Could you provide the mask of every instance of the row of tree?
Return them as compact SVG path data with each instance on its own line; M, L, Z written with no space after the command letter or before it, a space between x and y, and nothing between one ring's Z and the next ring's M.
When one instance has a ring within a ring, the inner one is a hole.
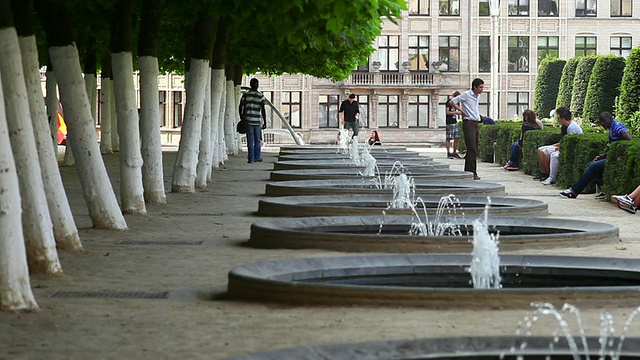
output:
M160 141L157 77L160 71L185 72L187 94L181 138L171 186L173 192L192 192L206 187L216 167L238 151L239 143L235 130L242 73L301 73L342 80L374 51L371 45L380 32L383 17L397 18L406 4L404 0L364 0L349 2L334 0L286 0L275 2L212 0L169 1L165 0L0 0L0 99L0 180L0 309L29 309L38 307L30 289L29 272L60 273L62 269L57 254L57 249L80 250L82 246L61 181L48 118L56 118L59 93L68 128L67 139L77 170L84 198L94 227L117 230L127 229L123 214L145 214L147 203L161 204L166 202ZM116 198L100 154L118 150L120 160L120 200ZM93 105L98 69L102 78L101 144L97 142ZM134 67L140 71L140 109L138 113L133 78ZM40 88L40 67L47 63L47 92L45 99Z
M553 58L544 58L539 67L534 96L534 110L539 117L547 118L551 110L561 106L569 107L574 117L582 119L593 124L598 124L599 114L604 111L612 112L619 120L629 127L635 135L640 131L640 46L633 49L627 58L611 55L594 55L572 58L568 60Z

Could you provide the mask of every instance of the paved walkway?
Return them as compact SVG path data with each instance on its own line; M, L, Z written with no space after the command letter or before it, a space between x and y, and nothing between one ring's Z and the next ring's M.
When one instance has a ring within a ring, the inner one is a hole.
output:
M108 231L91 229L74 168L62 168L63 177L86 252L60 254L65 275L56 277L32 275L32 286L41 311L27 314L0 313L0 359L89 359L155 359L188 358L219 359L251 352L300 345L405 338L472 335L508 335L513 333L527 310L461 311L442 311L406 308L300 307L232 301L224 298L228 271L238 265L269 259L344 255L340 253L317 250L259 250L245 246L258 204L276 156L275 152L265 154L265 163L246 164L244 153L232 158L215 173L213 182L206 192L194 194L168 194L168 205L148 207L148 216L127 216L129 231ZM498 165L479 163L479 174L484 180L505 183L507 195L542 199L549 203L550 216L603 221L619 226L622 241L618 244L534 251L536 253L637 258L639 254L640 230L636 216L618 210L613 204L594 200L592 195L584 195L575 200L558 197L560 189L543 185L520 173L502 171ZM597 334L599 309L584 309L588 333ZM451 164L451 170L462 170L464 161L446 159L442 149L424 149L438 160ZM107 155L104 159L117 191L118 161L116 155ZM175 153L167 152L165 156L166 185L169 189ZM610 304L620 331L622 319L632 310ZM111 291L111 295L138 297L144 295L158 298L90 298L95 292ZM64 293L86 297L60 298ZM630 330L637 335L640 325Z

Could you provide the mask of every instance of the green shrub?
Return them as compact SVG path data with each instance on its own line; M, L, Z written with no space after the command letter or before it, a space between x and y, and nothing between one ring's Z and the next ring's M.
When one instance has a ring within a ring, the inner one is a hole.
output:
M570 109L572 113L573 117L582 117L583 109L589 81L593 67L597 59L597 55L590 55L592 56L581 57L577 66L573 84Z
M555 109L558 93L559 86L566 60L555 58L544 58L540 63L536 80L534 96L533 108L538 118L547 118L552 110Z
M463 126L462 120L460 120L459 122L458 120L458 125L460 132L460 138L458 144L458 152L461 153L461 154L466 152L466 145L464 137Z
M560 187L567 188L571 186L582 174L586 168L587 164L592 161L594 157L603 152L608 141L608 133L586 133L582 135L570 135L564 136L560 143L559 169L557 182ZM583 191L587 193L594 191L594 184L591 184Z
M503 122L499 122L495 125L481 125L479 132L479 141L478 148L480 161L484 162L493 163L494 161L494 143L496 139L498 130Z
M529 131L525 133L522 152L522 161L519 168L526 174L531 175L537 175L540 171L540 164L538 159L537 150L540 146L549 145L559 142L562 136L559 127L545 126L544 129L537 131Z
M494 162L501 165L506 164L510 157L511 147L513 142L519 139L522 125L520 122L505 122L498 125L497 135L495 141L495 157Z
M638 125L633 123L634 118L634 114L640 110L640 47L636 47L631 52L629 56L627 57L622 80L620 87L620 93L615 114L618 120L628 126L633 133L637 134ZM632 131L632 128L637 131Z
M640 140L632 140L628 141L618 141L612 144L607 154L607 161L605 166L603 190L609 194L627 194L633 191L640 183Z
M576 69L580 59L580 57L575 57L568 60L563 69L562 75L560 81L557 99L555 104L556 108L564 106L565 107L570 108L571 104L571 100L573 85Z
M592 123L597 124L599 121L599 114L605 111L612 112L615 106L615 100L619 93L619 90L625 65L625 60L621 57L613 55L600 55L593 68L589 83L583 110L583 122L587 120Z

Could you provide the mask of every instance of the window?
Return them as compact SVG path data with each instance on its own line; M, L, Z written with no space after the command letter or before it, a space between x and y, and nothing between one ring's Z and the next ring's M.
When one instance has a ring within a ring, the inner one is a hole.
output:
M365 128L369 128L369 95L356 95L356 101L358 101L360 114L359 116L359 120L360 126Z
M543 17L558 17L558 9L556 0L538 0L538 16Z
M460 52L459 46L460 38L456 36L439 36L439 60L441 63L439 70L443 72L459 72Z
M160 90L159 93L159 98L160 120L160 126L162 127L166 127L167 125L166 121L167 121L166 117L167 95L167 91Z
M398 95L379 95L378 114L378 122L379 128L399 128L399 116Z
M429 15L429 0L409 0L409 15Z
M574 39L576 39L575 52L575 56L583 56L596 54L596 37L581 37L579 36Z
M282 101L280 109L285 118L289 121L290 125L294 128L301 128L301 102L302 92L294 92L286 91L282 93Z
M547 57L554 58L559 58L559 37L550 36L552 37L544 36L540 36L538 39L538 66L542 60Z
M429 71L429 36L409 36L409 55L410 71Z
M490 16L490 5L489 0L479 0L479 16Z
M415 127L420 127L424 128L428 127L429 111L429 95L410 95L409 98L408 121L408 125L410 128Z
M183 115L183 99L182 101L183 96L182 91L172 91L172 99L173 97L172 110L173 115L172 124L172 128L176 128L181 127L182 123Z
M379 36L379 49L378 47L379 59L381 65L379 71L399 71L399 36L395 35L393 36Z
M460 13L460 5L459 0L439 0L439 15L444 16L458 16Z
M594 17L597 15L596 0L576 0L576 17Z
M490 72L491 68L491 57L490 40L490 36L479 36L479 45L478 64L479 72Z
M626 57L629 55L632 48L632 37L611 37L610 44L610 49L611 53L620 56Z
M529 37L523 36L510 36L508 39L508 50L509 72L529 72Z
M508 13L509 16L529 16L529 0L509 0Z
M319 128L338 128L338 118L337 118L339 107L339 95L319 95Z
M509 118L519 118L524 111L529 108L529 92L507 92L507 114Z
M632 0L611 0L611 17L628 17L632 16Z
M490 107L490 92L484 91L480 94L480 96L479 111L481 116L487 116L489 115Z

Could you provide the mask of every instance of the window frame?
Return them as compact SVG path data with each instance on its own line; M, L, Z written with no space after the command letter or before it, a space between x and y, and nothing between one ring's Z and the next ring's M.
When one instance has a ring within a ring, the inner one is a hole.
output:
M576 36L575 39L574 53L575 55L573 56L586 56L594 54L597 54L597 36ZM579 48L578 45L578 39L584 39L584 44L583 46ZM589 47L588 40L589 39L595 39L593 45L593 47ZM578 53L579 50L584 51L584 53Z
M610 53L618 56L627 57L630 53L633 47L632 36L610 36ZM613 40L618 38L618 46L616 47L613 46ZM623 40L628 39L629 45L627 46L623 45Z
M430 15L430 1L428 0L409 0L407 5L408 5L409 16L426 16ZM414 4L418 4L414 7L417 9L417 12L412 12L412 6ZM425 7L426 5L426 13L422 13L424 5Z
M399 108L400 102L399 103L400 97L399 95L388 94L390 95L384 94L386 95L379 95L378 100L378 109L377 113L378 117L378 128L399 128L400 114ZM392 113L391 114L390 109L395 105L395 126L390 126L390 121ZM384 119L380 116L382 108L386 108L386 118ZM390 101L393 96L395 98L395 102ZM386 101L382 100L386 99Z
M407 119L409 128L429 128L430 102L430 94L413 94L408 96L408 115ZM414 124L410 114L412 114L411 109L415 107L415 113L417 116ZM426 96L426 102L420 99ZM420 121L424 119L424 124ZM425 110L422 113L421 110ZM425 116L423 118L421 114Z
M284 114L289 113L288 119L287 119L292 128L298 129L302 128L302 120L301 122L302 114L302 107L303 91L282 91L282 99L280 107L280 111ZM298 106L298 120L292 118L293 111L295 106ZM293 94L298 94L298 100L297 102L293 100ZM288 108L288 111L284 110ZM294 119L296 122L294 124Z
M575 15L575 17L597 17L597 0L576 0ZM589 3L590 1L593 5L593 9L592 10ZM581 2L582 3L582 7L580 7Z
M530 1L528 0L509 0L508 6L508 10L507 12L509 17L529 17L531 12L530 9ZM525 7L526 5L526 14L522 14L522 12ZM515 13L511 11L513 10L511 9L516 9ZM516 5L512 5L512 2L516 3L514 4Z
M409 43L408 50L409 62L411 66L409 70L411 72L429 72L430 44L430 35L409 35ZM421 61L419 60L415 62L411 59L413 49L417 52L416 58L418 58L422 55L420 51L426 49L426 60L424 64L425 68L421 68ZM421 39L426 39L427 44L426 47L421 46ZM416 38L416 45L412 46L411 38ZM417 68L414 68L414 65L417 65Z
M490 4L489 0L479 0L478 7L478 16L482 17L489 16L490 16ZM486 3L486 7L482 5ZM483 9L487 10L485 11L487 12L483 12Z
M440 69L440 72L460 72L460 36L454 36L444 35L438 37L439 48L438 57L439 61L443 64L447 64L447 69L445 70ZM451 68L451 55L452 51L457 51L456 60L456 68L454 69ZM447 51L447 61L443 61L443 50ZM451 46L451 40L456 38L457 42L457 46ZM442 46L441 40L447 38L447 46Z
M491 36L478 36L478 72L483 73L487 73L491 72ZM488 62L486 65L486 71L482 64L483 60L483 52L486 52L486 57ZM486 38L486 46L483 46L481 40Z
M319 109L318 123L320 129L329 128L339 128L338 114L340 103L340 95L334 94L320 94L318 99ZM333 106L335 110L335 115L332 120L331 112ZM323 120L320 115L323 114L323 108L325 116ZM324 96L327 101L322 101ZM335 102L331 101L335 98Z
M526 109L530 108L529 102L530 96L530 92L526 91L508 91L507 94L507 113L510 118L513 116L511 113L510 109L515 106L516 110L517 117L520 118L522 114ZM527 100L526 99L526 103L521 102L521 95L525 95ZM515 102L511 101L511 95L515 94L516 98Z
M177 128L181 128L182 123L184 114L183 113L184 109L183 94L183 90L171 90L172 100L172 114L171 127L175 129Z
M632 17L633 11L633 1L631 0L610 0L610 17ZM617 3L619 11L619 13L618 14L614 14L614 3ZM629 13L625 13L623 12L625 3L627 3L629 7Z
M378 53L379 61L381 64L379 71L384 72L400 72L400 49L399 45L400 41L400 35L380 35L378 38ZM380 45L382 39L386 39L386 45ZM395 41L396 45L391 45L391 41L392 37ZM395 56L392 60L392 52L395 52ZM392 65L396 67L396 69L389 69ZM393 59L396 62L392 62Z
M538 36L537 47L537 52L538 66L544 58L548 56L551 50L555 50L556 53L555 56L550 56L553 58L559 58L559 36ZM546 45L541 47L540 40L542 39L546 39ZM556 43L555 47L549 43L551 39L555 39ZM544 50L545 56L541 56L541 50Z
M369 115L370 108L369 103L370 96L367 94L356 95L356 100L359 105L360 116L359 114L359 124L364 128L370 128L369 120L370 116Z
M438 12L440 17L441 16L445 16L443 17L452 16L460 16L460 0L440 0L438 1L439 7ZM457 3L457 8L456 10L452 4ZM443 12L443 9L447 11ZM444 9L443 7L444 4Z
M530 70L530 36L508 36L508 52L509 66L508 73L528 73ZM513 62L511 60L512 51L515 51L517 60ZM523 70L524 65L520 65L521 59L525 56L526 66ZM516 40L517 47L511 46L511 40L515 38ZM526 39L527 43L526 45L520 45L521 41ZM512 70L511 65L512 63L516 65Z

